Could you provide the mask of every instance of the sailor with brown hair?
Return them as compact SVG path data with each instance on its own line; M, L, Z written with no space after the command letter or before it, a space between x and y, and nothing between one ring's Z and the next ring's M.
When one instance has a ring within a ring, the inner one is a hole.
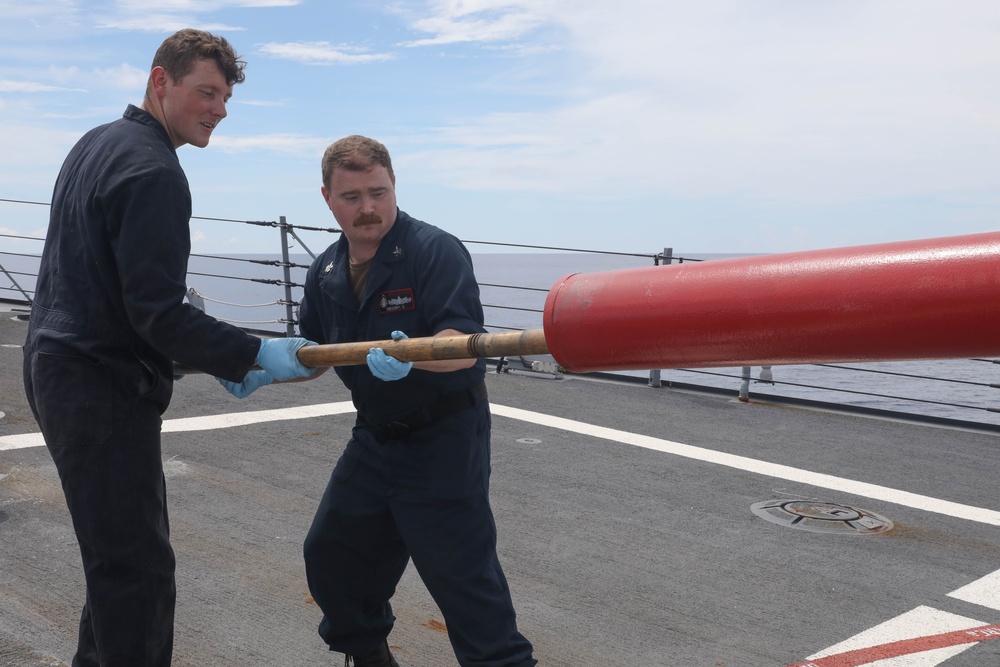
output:
M224 38L186 28L166 39L154 56L142 109L129 105L122 118L89 131L70 152L57 179L24 350L25 392L60 477L82 556L87 591L73 667L165 667L171 663L176 590L160 446L161 417L171 400L174 360L233 382L242 382L255 362L277 380L307 376L311 371L300 364L294 354L307 341L293 338L264 341L211 317L183 301L190 242L191 194L175 150L186 143L203 148L222 119L234 85L243 81L245 64Z
M531 643L519 632L509 589L496 552L497 531L489 501L491 415L484 382L485 360L469 359L402 362L377 347L370 350L366 365L336 367L337 374L350 390L358 415L352 434L334 469L303 547L310 591L324 615L318 632L331 649L346 654L346 664L361 667L398 667L386 641L395 619L389 601L410 559L443 613L454 652L461 667L530 667L536 664ZM307 276L300 314L301 335L315 342L332 343L485 333L479 290L468 251L454 235L411 217L397 208L394 173L388 151L379 141L353 135L331 144L322 160L322 195L344 234L314 261Z

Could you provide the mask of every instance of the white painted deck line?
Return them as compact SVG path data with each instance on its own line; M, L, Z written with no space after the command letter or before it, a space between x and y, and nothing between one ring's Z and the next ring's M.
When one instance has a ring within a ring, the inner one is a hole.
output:
M32 433L0 437L0 451L20 449L40 446L44 446L44 441L40 432Z
M350 401L320 404L250 412L231 413L216 415L173 419L164 421L162 431L165 433L210 430L243 426L273 421L313 418L355 412L354 404Z
M846 640L808 657L809 660L817 660L824 657L837 655L858 649L871 648L902 640L917 638L954 631L971 629L984 625L983 622L924 606L920 606L897 617L873 627ZM934 667L940 664L971 647L972 643L935 649L914 654L879 660L865 664L871 667Z
M947 594L951 597L975 604L992 609L1000 610L1000 569L952 592Z
M353 413L355 409L351 401L340 402L258 411L233 413L163 420L162 433L199 431L237 427L273 421L302 419L348 413ZM39 446L45 446L41 433L36 433L0 437L0 451Z
M953 502L835 476L809 471L661 439L603 427L535 412L491 404L493 414L526 421L550 427L636 446L741 470L842 492L986 524L1000 526L1000 512Z

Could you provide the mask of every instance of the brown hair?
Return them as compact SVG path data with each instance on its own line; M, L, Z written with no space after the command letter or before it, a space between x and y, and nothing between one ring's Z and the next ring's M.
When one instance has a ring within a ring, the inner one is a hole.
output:
M388 149L378 141L359 135L352 135L341 139L329 145L325 151L321 162L323 183L324 187L329 186L330 179L335 168L342 168L352 171L365 171L377 163L386 168L391 181L395 185L395 178Z
M199 60L210 60L215 62L229 85L241 84L245 79L244 71L246 63L225 38L204 31L193 29L182 29L170 36L160 45L153 58L151 69L159 66L163 68L172 81L177 82L192 72ZM147 96L152 91L148 83Z

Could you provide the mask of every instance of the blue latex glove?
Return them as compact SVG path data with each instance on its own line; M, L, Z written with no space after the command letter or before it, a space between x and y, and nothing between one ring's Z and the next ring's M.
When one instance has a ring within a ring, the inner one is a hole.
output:
M369 368L374 376L384 381L394 381L405 377L413 367L413 362L404 362L385 354L383 348L371 348L366 360ZM391 335L392 339L397 341L408 338L402 331L393 331Z
M225 380L221 378L216 378L224 388L238 398L245 398L262 386L268 385L273 383L274 379L272 375L266 371L260 370L255 370L247 373L242 382L238 383Z
M301 347L316 344L303 338L275 338L271 339L263 339L255 362L275 379L281 381L297 378L308 377L314 373L317 369L307 367L301 364L296 357L296 353Z

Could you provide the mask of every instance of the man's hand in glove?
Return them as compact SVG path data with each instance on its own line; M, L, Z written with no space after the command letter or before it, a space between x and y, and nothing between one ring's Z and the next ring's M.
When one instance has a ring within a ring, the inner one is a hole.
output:
M366 360L369 368L374 376L384 381L394 381L405 377L413 367L413 362L404 362L385 354L383 348L371 348ZM393 331L391 335L392 340L396 341L408 338L402 331Z
M273 338L269 339L263 339L256 360L256 364L269 373L273 379L280 381L308 377L314 373L317 369L307 367L300 363L295 353L303 346L317 344L302 338Z
M262 370L254 370L247 373L242 382L238 383L225 380L221 378L216 378L225 389L238 398L245 398L262 386L268 385L274 383L274 378L269 372Z

